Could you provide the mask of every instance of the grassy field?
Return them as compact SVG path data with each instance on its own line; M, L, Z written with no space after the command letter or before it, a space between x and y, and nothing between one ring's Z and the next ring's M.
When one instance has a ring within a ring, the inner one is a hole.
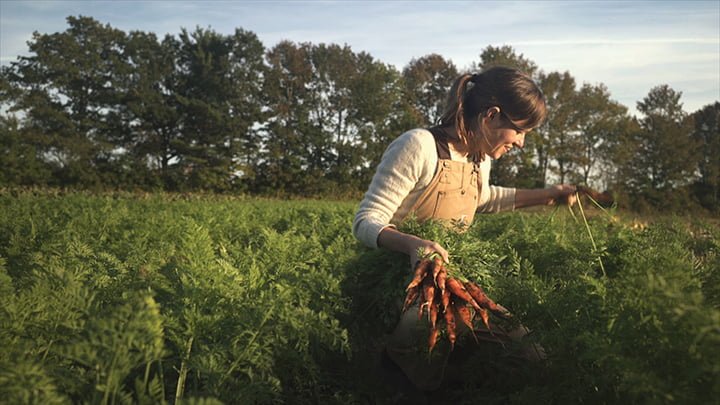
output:
M470 336L462 336L452 364L463 378L443 385L439 391L422 395L407 388L399 375L380 361L382 346L400 317L400 305L411 274L407 256L362 247L350 233L356 203L308 200L289 201L215 196L2 192L0 198L0 397L11 403L399 403L420 401L462 403L713 403L720 395L720 227L709 220L666 217L638 219L620 212L563 208L480 216L470 230L459 235L434 224L406 224L406 229L444 244L452 255L451 270L484 286L490 296L510 309L548 352L547 362L510 367L498 350L477 347Z

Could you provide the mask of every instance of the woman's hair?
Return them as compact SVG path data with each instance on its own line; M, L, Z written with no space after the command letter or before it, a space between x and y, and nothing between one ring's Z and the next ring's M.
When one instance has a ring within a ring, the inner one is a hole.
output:
M539 126L544 120L546 116L546 109L545 98L540 88L528 75L517 69L500 66L494 66L476 74L463 74L456 79L449 93L446 109L438 123L443 126L454 126L461 142L467 147L476 140L469 139L470 122L475 121L491 107L498 106L505 117L513 121L526 121L522 127L529 129Z

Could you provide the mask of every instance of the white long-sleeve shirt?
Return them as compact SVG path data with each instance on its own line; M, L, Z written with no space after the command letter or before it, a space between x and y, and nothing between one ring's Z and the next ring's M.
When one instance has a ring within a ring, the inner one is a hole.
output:
M414 129L404 133L390 144L384 153L376 172L355 216L353 224L353 233L355 237L369 247L376 248L378 235L386 227L399 225L430 183L436 173L438 161L436 145L433 135L427 129ZM514 210L515 189L488 185L491 163L490 157L486 157L480 164L480 176L481 186L477 212L496 212ZM451 160L467 161L467 158L451 151Z

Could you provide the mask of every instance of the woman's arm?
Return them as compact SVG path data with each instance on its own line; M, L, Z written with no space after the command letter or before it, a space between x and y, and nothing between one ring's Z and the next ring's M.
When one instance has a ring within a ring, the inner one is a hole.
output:
M413 130L405 133L390 144L384 154L377 168L370 185L361 202L353 222L353 234L366 245L373 248L377 248L378 236L381 231L389 226L394 215L403 208L402 204L417 187L426 185L432 178L437 162L435 155L435 140L429 132L420 130Z
M554 205L559 203L563 203L572 206L576 201L576 187L572 185L562 184L542 189L516 189L515 198L515 208L520 208L541 205Z

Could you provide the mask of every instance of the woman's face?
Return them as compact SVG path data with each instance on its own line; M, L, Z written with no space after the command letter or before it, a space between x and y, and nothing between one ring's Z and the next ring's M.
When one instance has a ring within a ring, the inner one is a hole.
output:
M526 133L530 131L522 127L523 122L513 122L497 107L493 107L486 112L481 120L480 129L481 134L485 139L480 141L481 152L482 152L493 159L497 159L515 147L523 148Z

